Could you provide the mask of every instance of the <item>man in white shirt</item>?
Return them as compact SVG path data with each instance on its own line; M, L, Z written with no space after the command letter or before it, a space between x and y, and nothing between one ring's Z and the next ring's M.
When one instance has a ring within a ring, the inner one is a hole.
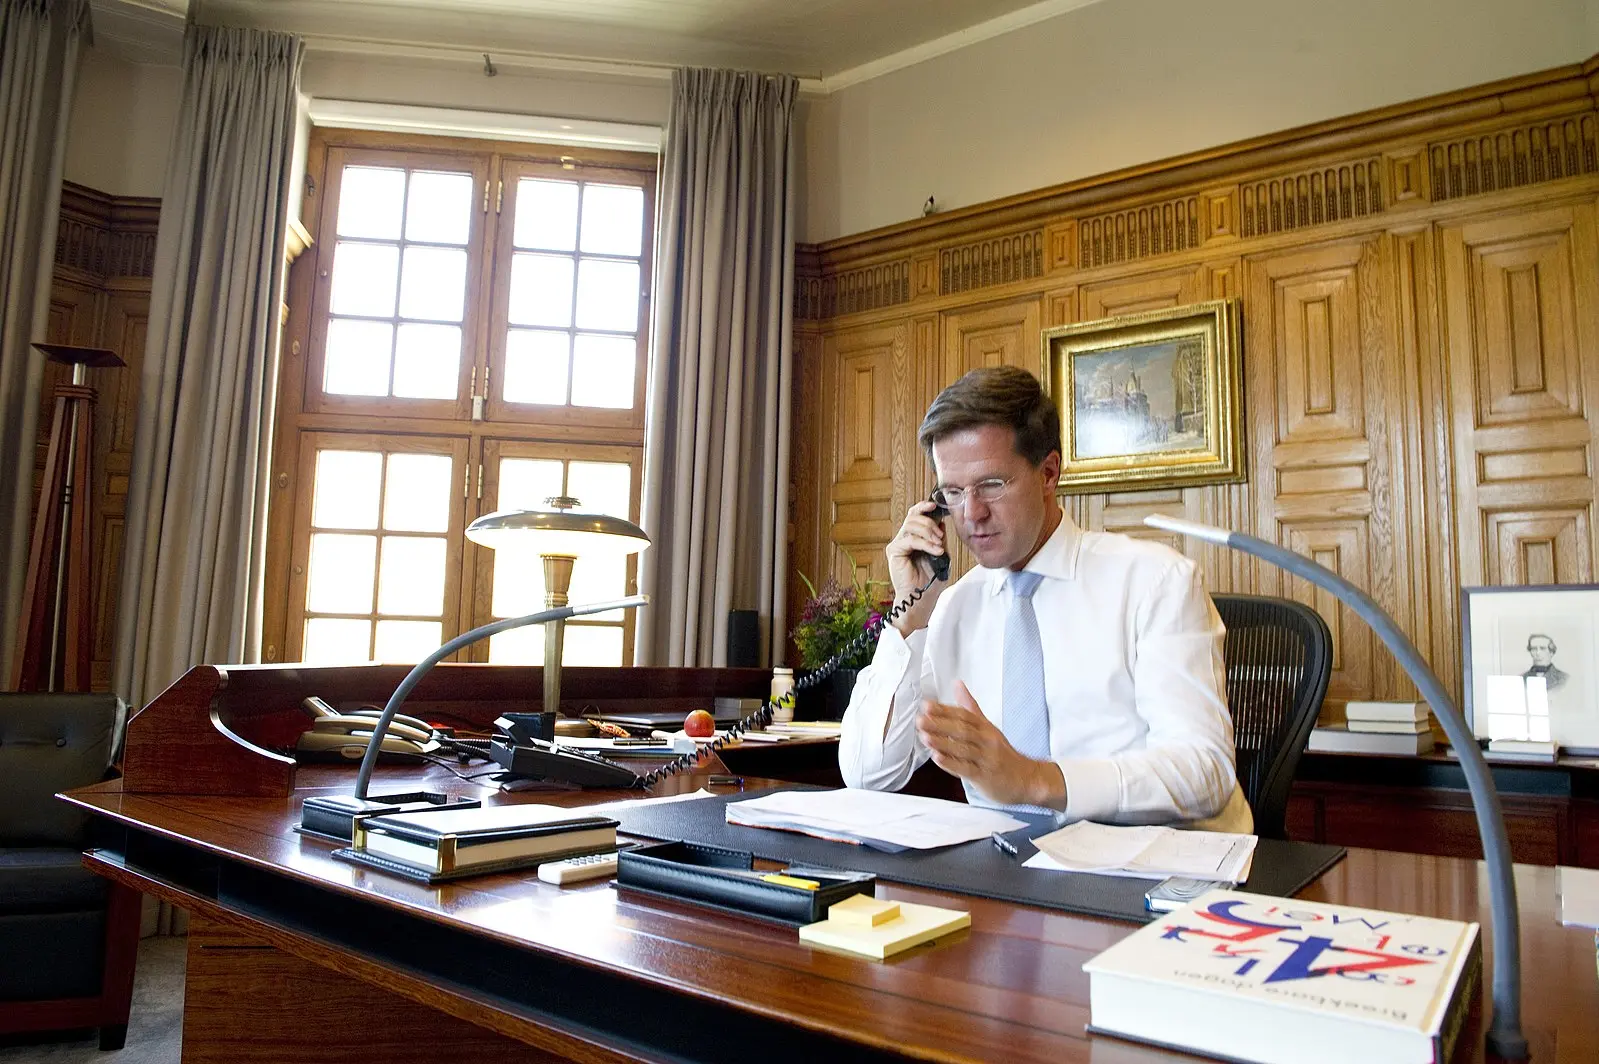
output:
M1081 531L1062 511L1054 495L1061 464L1059 414L1031 373L1005 367L974 370L940 393L922 423L919 438L937 474L936 498L979 564L953 585L933 579L928 555L944 554L946 525L933 520L934 501L915 503L886 552L896 603L931 582L924 596L883 631L872 664L860 674L843 724L839 767L848 786L897 791L928 758L963 780L969 800L977 804L1063 812L1068 818L1127 823L1187 823L1228 831L1251 831L1253 818L1236 780L1233 728L1225 697L1222 624L1191 560L1164 546L1120 535Z

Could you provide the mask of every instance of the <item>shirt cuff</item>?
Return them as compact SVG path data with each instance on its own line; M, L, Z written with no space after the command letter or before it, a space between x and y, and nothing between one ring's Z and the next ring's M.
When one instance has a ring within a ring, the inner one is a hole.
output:
M1105 820L1114 818L1119 812L1121 804L1121 772L1115 761L1107 758L1067 758L1058 760L1066 788L1066 817L1073 820Z

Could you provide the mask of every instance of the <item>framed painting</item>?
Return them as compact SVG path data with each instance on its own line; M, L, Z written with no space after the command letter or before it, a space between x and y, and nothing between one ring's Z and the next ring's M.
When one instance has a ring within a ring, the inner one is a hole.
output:
M1151 311L1053 328L1043 332L1044 385L1060 411L1063 432L1061 493L1153 490L1246 480L1239 310L1238 300L1219 300L1189 306Z
M1599 755L1599 585L1565 585L1462 587L1461 596L1463 686L1466 715L1479 738L1554 742L1572 754Z

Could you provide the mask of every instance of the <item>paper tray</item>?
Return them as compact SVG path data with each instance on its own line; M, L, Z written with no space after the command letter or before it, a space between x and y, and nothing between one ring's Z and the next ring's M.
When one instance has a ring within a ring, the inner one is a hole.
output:
M825 920L829 906L854 894L875 895L876 876L867 873L811 868L805 869L802 877L822 882L817 890L764 881L747 873L755 871L752 852L681 842L669 842L621 852L618 861L616 887L702 904L756 918L796 926Z

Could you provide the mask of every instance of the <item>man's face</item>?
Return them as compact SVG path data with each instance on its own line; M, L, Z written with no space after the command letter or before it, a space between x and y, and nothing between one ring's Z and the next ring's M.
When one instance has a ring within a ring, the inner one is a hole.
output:
M1553 662L1554 649L1551 639L1539 636L1529 640L1528 650L1534 666L1549 666Z
M952 509L951 518L959 538L969 546L979 564L988 568L1013 568L1024 562L1036 550L1053 501L1053 491L1059 475L1059 453L1052 453L1037 467L1016 452L1014 430L1004 426L984 425L959 431L933 443L932 452L938 487L968 489L987 479L1009 480L1005 494L994 502L984 502L968 491L962 504Z

